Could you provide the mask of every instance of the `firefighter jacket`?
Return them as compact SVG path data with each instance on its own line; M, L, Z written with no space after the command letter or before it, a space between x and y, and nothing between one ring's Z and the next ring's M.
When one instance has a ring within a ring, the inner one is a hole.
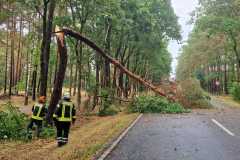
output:
M32 111L33 115L32 113L32 119L39 120L43 120L43 119L46 114L47 110L45 104L37 103L32 107Z
M53 116L53 118L57 120L57 121L64 122L70 122L75 121L76 117L76 112L74 104L70 101L69 101L64 100L59 103Z

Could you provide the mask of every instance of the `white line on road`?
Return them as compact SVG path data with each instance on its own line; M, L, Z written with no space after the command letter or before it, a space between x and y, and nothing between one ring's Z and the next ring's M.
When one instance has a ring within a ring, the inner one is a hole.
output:
M235 134L230 131L217 121L218 120L212 119L213 124L214 123L226 132L230 135L233 136L235 136Z
M140 114L136 119L134 122L132 122L130 126L118 137L116 141L114 141L110 147L101 155L102 156L97 159L99 160L104 160L114 149L126 135L130 129L132 129L134 126L140 119L143 115L144 114Z

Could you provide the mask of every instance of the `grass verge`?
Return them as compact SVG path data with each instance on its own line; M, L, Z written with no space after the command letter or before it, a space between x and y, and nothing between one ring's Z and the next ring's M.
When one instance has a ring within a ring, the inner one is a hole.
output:
M217 96L215 97L224 103L228 104L227 105L235 107L240 108L240 101L236 100L234 100L234 98L230 96Z
M61 148L57 148L55 140L51 139L47 140L37 140L30 143L8 142L4 143L0 145L0 159L9 159L7 160L15 159L13 160L31 159L46 160L44 159L55 160L87 160L92 159L95 155L100 153L105 146L113 139L119 135L129 124L137 118L138 114L126 114L122 113L115 116L103 117L96 117L91 121L81 126L81 121L77 123L70 135L70 141L68 145Z

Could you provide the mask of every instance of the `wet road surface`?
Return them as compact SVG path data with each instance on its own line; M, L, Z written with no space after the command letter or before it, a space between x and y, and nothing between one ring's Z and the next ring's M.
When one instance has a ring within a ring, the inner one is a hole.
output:
M107 158L107 160L240 160L240 108L229 108L223 109L221 106L221 109L207 110L196 110L189 114L181 115L168 115L152 114L144 115L134 127ZM230 131L234 133L233 137L212 121L213 119L215 120L225 127Z

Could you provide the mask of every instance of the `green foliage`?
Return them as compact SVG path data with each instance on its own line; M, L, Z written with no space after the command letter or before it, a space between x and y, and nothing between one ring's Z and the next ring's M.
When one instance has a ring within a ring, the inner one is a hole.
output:
M3 108L4 111L0 111L0 139L25 139L26 135L26 130L27 116L22 113L15 107L10 103L8 103L4 105Z
M10 103L6 103L8 104L4 104L1 109L4 111L0 111L0 140L4 140L8 139L13 140L28 140L26 127L29 121L29 118L24 114L17 109L19 108L17 108ZM55 128L47 126L48 127L43 127L42 131L40 135L42 138L46 138L53 137L55 134L56 136ZM32 128L35 129L36 127Z
M106 89L102 89L100 95L102 99L102 103L99 109L99 116L101 116L114 115L118 113L118 111L114 105L113 104L112 105L113 101L110 95L114 95L112 93L114 92L110 89L108 88Z
M101 116L112 116L118 114L119 110L115 105L110 105L110 106L103 110L100 110L98 115Z
M218 0L214 1L208 0L199 0L199 6L194 13L193 17L192 17L195 23L193 32L191 34L186 44L184 45L181 56L179 57L179 61L177 69L177 80L184 81L192 77L196 77L195 73L200 71L202 74L200 78L197 75L197 78L201 80L202 87L212 92L216 92L216 87L214 81L219 80L227 81L220 84L220 88L227 88L229 87L224 85L227 84L231 81L235 81L239 78L235 75L239 75L236 70L240 67L234 65L238 63L240 55L239 48L239 40L240 22L238 13L234 11L240 10L239 1L237 0L232 0L228 1L224 0ZM227 75L225 76L224 70L227 69ZM227 93L227 90L224 91Z
M54 127L46 126L48 127L44 127L40 135L41 137L46 138L52 137L56 135L56 129Z
M207 108L211 107L209 100L210 100L210 96L202 89L198 80L191 78L190 78L179 83L177 94L178 99L180 103L189 108Z
M184 107L177 103L171 103L167 100L165 98L154 96L139 96L141 97L137 97L134 101L129 107L129 111L135 113L137 112L142 113L161 113L172 114L189 112L189 110L184 109Z
M232 96L234 99L235 100L240 100L240 84L235 82L235 83L232 84L230 90L230 92Z

